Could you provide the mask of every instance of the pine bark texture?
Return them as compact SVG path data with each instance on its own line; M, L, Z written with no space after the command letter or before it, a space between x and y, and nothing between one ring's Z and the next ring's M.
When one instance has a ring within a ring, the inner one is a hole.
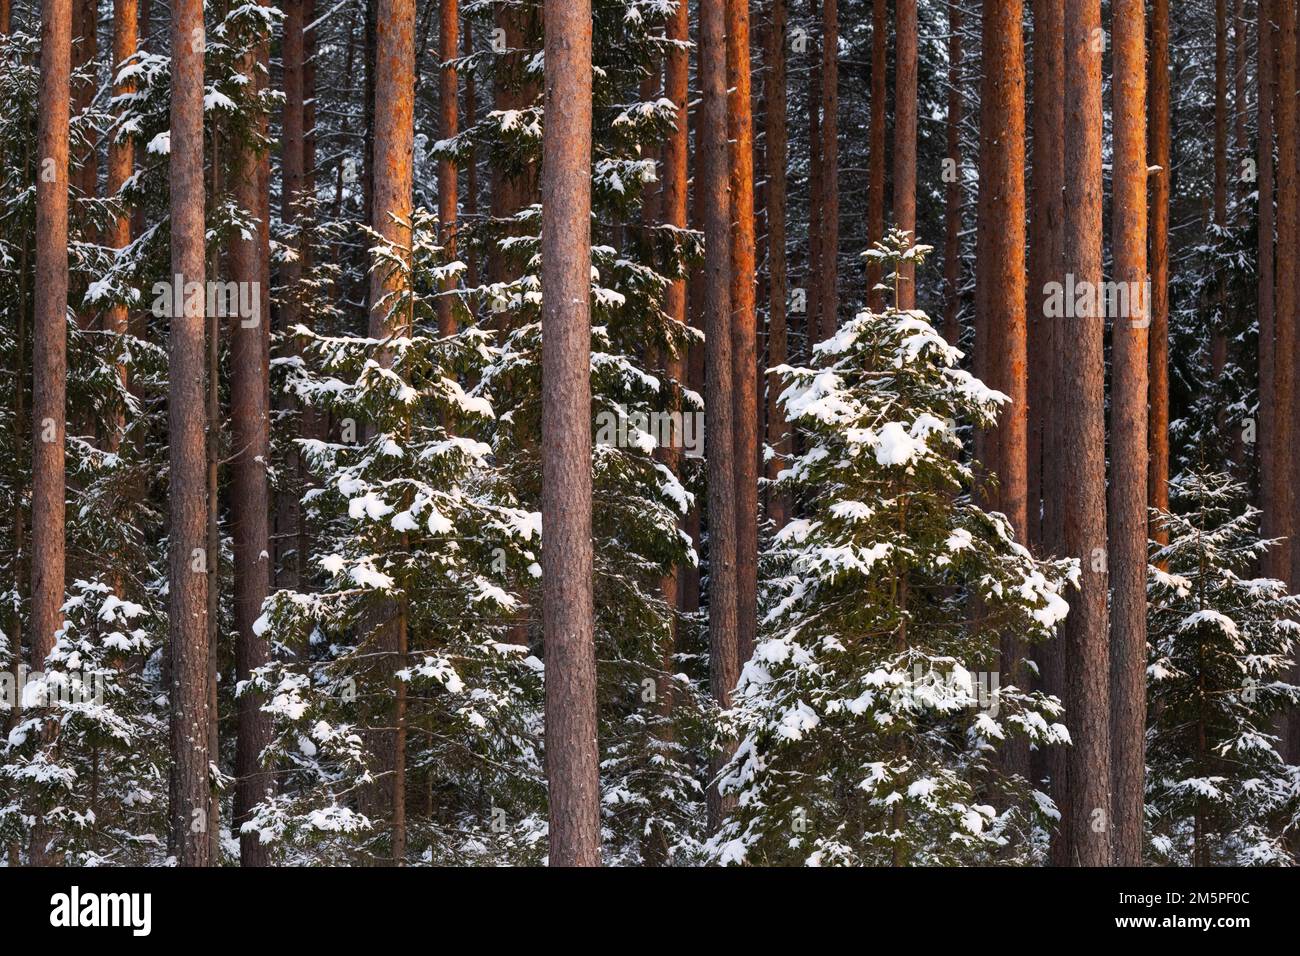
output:
M1265 489L1267 505L1262 516L1264 537L1283 539L1266 555L1263 565L1267 576L1290 580L1293 546L1290 541L1294 520L1294 503L1292 463L1294 459L1294 396L1295 316L1297 301L1297 281L1300 276L1297 210L1297 161L1296 98L1287 94L1297 86L1296 6L1289 0L1275 0L1278 27L1277 44L1278 87L1276 102L1277 175L1277 237L1275 273L1273 407L1275 413L1271 446L1279 453Z
M270 460L269 417L268 317L260 311L262 251L258 235L235 230L229 240L229 267L231 280L259 289L257 316L251 321L235 316L230 325L230 411L232 432L231 499L236 639L235 656L237 681L245 681L270 658L268 641L253 628L271 586L268 464ZM236 833L273 783L271 776L261 765L260 756L271 740L271 716L262 712L262 695L249 691L237 701L236 774L233 817ZM232 150L230 177L234 200L247 217L259 217L262 203L257 152L247 144ZM242 866L269 865L269 851L256 833L239 833ZM239 68L250 83L259 84L255 51L247 53Z
M757 597L759 425L756 294L756 265L754 207L754 148L750 61L749 0L726 0L726 43L728 94L728 125L730 145L731 235L731 272L730 277L733 411L737 598L737 653L741 662L748 659L754 647L757 624ZM829 256L823 241L823 256ZM830 213L823 212L823 224Z
M737 646L737 601L734 458L732 355L730 285L730 198L728 192L727 85L724 0L702 0L700 7L700 53L699 80L702 94L699 151L702 167L697 189L701 190L705 238L704 290L703 305L707 353L705 358L706 452L708 459L708 518L710 571L708 603L711 690L718 707L728 708L738 675ZM710 830L716 829L729 805L712 785L707 796ZM721 768L727 754L715 752L711 762L711 778Z
M766 141L768 252L768 312L767 367L771 368L787 363L789 356L787 313L788 283L786 245L787 206L786 171L788 158L786 37L787 19L787 0L772 0L769 17L769 41L767 49L765 136ZM773 379L765 378L767 417L766 440L776 454L767 462L766 477L773 481L789 460L793 450L792 436L778 399L780 391ZM790 517L790 502L785 496L771 492L768 502L768 515L776 529L784 527Z
M1112 316L1111 473L1110 491L1111 533L1111 734L1114 826L1112 849L1116 866L1140 866L1143 848L1147 666L1147 522L1148 329L1144 289L1147 276L1147 186L1145 17L1144 0L1113 0L1113 137L1112 234L1113 280L1138 291L1128 314Z
M985 240L986 262L977 275L982 286L977 299L986 312L982 325L989 332L988 340L976 346L988 350L992 386L1011 398L1002 411L993 446L996 456L991 463L999 478L998 507L1008 518L1018 540L1027 544L1027 439L1028 435L1025 258L1026 234L1025 201L1025 79L1021 0L989 0L983 6L982 33L984 68L981 98L982 149L980 159L979 233ZM1019 685L1029 676L1020 665L1023 648L1013 633L1002 635L1002 670L1005 678ZM1008 740L1006 752L1008 770L1023 774L1028 772L1028 745Z
M886 94L888 7L888 0L872 0L872 29L869 132L868 137L868 200L867 222L869 247L883 238L885 225L886 118L887 109ZM878 311L883 307L884 295L875 289L882 279L881 268L876 262L869 262L866 270L868 301L871 308Z
M415 0L379 0L377 27L375 90L376 102L384 105L375 111L373 200L373 229L406 256L410 255L413 194L415 19ZM404 665L407 640L404 609L395 606L387 609L378 626L379 649L388 660L387 671L392 700L390 725L379 733L379 758L383 773L379 805L391 822L391 859L400 864L405 850L406 684L394 675ZM372 270L370 281L370 337L383 340L411 334L409 310L396 311L393 300L403 293L406 279L397 269ZM381 361L391 361L391 355L381 354Z
M1107 543L1104 399L1104 317L1096 300L1073 318L1057 320L1073 346L1063 351L1061 408L1064 454L1069 466L1062 467L1063 553L1081 561L1080 587L1073 595L1064 630L1064 705L1073 718L1067 764L1068 807L1063 812L1065 855L1071 865L1094 866L1110 865L1111 804L1110 799L1109 674L1106 550ZM1077 283L1090 283L1097 290L1102 278L1102 34L1099 0L1079 0L1065 4L1065 199L1064 204L1065 270Z
M208 751L211 732L207 563L218 558L206 553L208 512L206 462L205 256L204 101L204 26L201 0L172 0L172 85L170 155L171 211L171 260L174 301L183 296L183 308L172 310L169 355L169 605L171 652L171 736L176 788L171 809L172 837L180 866L212 866L210 830L218 821L209 819L211 802L209 768L214 756Z
M1150 36L1151 49L1148 116L1150 177L1149 266L1151 285L1148 376L1149 400L1148 457L1148 506L1164 511L1169 509L1169 379L1168 375L1169 271L1169 214L1171 186L1170 97L1169 60L1169 0L1153 0ZM1270 258L1272 237L1272 148L1270 131L1267 149L1261 147L1260 194L1269 196L1269 201L1261 206L1261 224L1267 215ZM1167 543L1168 533L1157 524L1151 528L1151 536L1162 544ZM1271 284L1266 296L1270 313L1272 304ZM1261 305L1261 329L1264 321L1264 311ZM1267 174L1268 192L1263 191ZM1271 257L1267 270L1272 274Z
M439 56L441 61L439 72L439 138L446 142L458 135L458 74L454 62L457 56L459 37L458 0L440 0ZM455 258L458 215L458 172L456 163L440 158L437 170L438 194L438 213L445 253L449 260ZM447 280L437 304L439 331L444 336L454 334L456 330L453 289L455 280Z
M574 0L566 4L547 4L545 11L545 108L542 243L543 330L542 509L543 535L543 620L546 671L545 688L550 860L552 866L595 866L600 864L600 836L591 508L590 278L591 62L592 25L589 0Z
M916 167L918 96L917 82L918 29L916 0L896 0L896 38L893 189L893 204L895 227L909 234L915 242L917 172ZM908 310L915 308L915 265L912 260L900 264L899 309Z

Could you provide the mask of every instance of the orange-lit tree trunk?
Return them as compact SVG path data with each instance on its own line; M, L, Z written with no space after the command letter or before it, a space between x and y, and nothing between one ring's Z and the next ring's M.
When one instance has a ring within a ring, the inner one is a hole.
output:
M172 684L171 742L176 785L171 812L172 840L181 866L212 865L210 828L218 823L210 818L209 742L211 721L207 587L207 563L219 557L206 553L208 512L206 463L205 274L205 203L203 110L204 90L204 30L202 0L172 0L172 86L170 144L171 227L173 302L183 296L183 308L172 308L169 359L170 518L169 539L169 595Z
M1107 544L1104 405L1104 315L1096 298L1077 315L1060 321L1073 346L1062 351L1061 422L1067 466L1062 468L1063 552L1081 561L1081 586L1072 596L1064 630L1065 707L1073 715L1071 747L1067 758L1069 818L1063 820L1066 858L1071 865L1093 866L1110 865L1110 802L1109 679L1106 549ZM1070 0L1065 9L1065 185L1065 273L1097 290L1102 278L1102 81L1100 0Z
M664 176L661 209L664 223L677 229L686 229L688 224L687 211L689 178L688 155L689 52L685 45L689 43L689 26L688 11L685 4L679 4L666 26L667 39L679 43L666 53L663 95L673 103L676 113L675 126L664 144L663 155ZM665 298L665 311L671 320L683 327L683 342L688 321L686 280L674 280L668 287ZM684 346L666 359L666 371L669 377L678 382L684 382L686 374L686 350ZM665 598L673 607L678 604L680 569L674 569L670 583L668 577L663 581ZM680 454L675 454L672 459L676 472L680 467ZM667 706L671 707L671 693L667 693Z
M731 270L730 274L734 456L737 600L737 651L740 661L747 660L753 650L757 625L758 480L759 430L753 159L753 130L749 36L749 0L726 0L726 44L728 91L728 126L730 143L731 239Z
M440 0L440 20L439 53L441 64L439 76L439 138L445 141L454 138L458 132L458 77L454 62L457 56L459 37L458 0ZM438 210L443 242L448 258L455 258L458 214L457 169L455 162L441 159L438 164ZM453 308L454 299L451 293L455 281L449 279L438 301L438 316L440 335L450 335L456 332L456 321Z
M590 201L592 96L591 54L592 26L589 0L575 0L545 7L545 124L543 148L542 247L543 326L542 417L543 626L546 664L545 701L551 866L594 866L600 864L600 834L591 516L590 373Z
M917 78L918 32L916 0L896 0L896 35L893 204L895 227L908 233L915 241L916 217ZM900 264L899 309L915 308L915 265L911 260Z
M709 590L710 684L717 706L728 709L738 674L737 643L736 550L734 475L733 382L730 288L730 204L728 192L727 85L724 0L701 0L699 81L702 95L699 150L703 170L696 187L702 191L705 249L703 306L707 352L705 359L706 445L708 468ZM714 785L707 794L710 830L716 829L727 807ZM715 752L711 762L712 774L719 770L727 755Z
M1150 37L1151 49L1148 115L1149 129L1149 165L1153 167L1150 181L1149 266L1151 285L1148 374L1149 406L1148 450L1148 507L1169 511L1169 388L1168 369L1169 273L1168 240L1171 175L1169 49L1169 0L1153 0ZM1261 141L1267 140L1267 146L1261 145L1260 194L1269 198L1261 207L1261 235L1267 235L1269 255L1266 267L1271 278L1272 208L1272 130L1264 137L1264 116L1261 112ZM1153 522L1149 535L1162 543L1168 543L1167 531ZM1271 49L1267 74L1261 65L1261 83L1272 81ZM1273 291L1270 283L1265 298L1271 314ZM1261 331L1264 327L1264 308L1261 302ZM1267 233L1262 224L1267 216ZM1261 356L1264 348L1261 332Z
M379 0L375 91L376 101L374 142L373 229L389 243L409 255L413 198L415 0ZM382 732L381 757L384 773L384 810L391 813L392 859L397 864L404 858L406 834L405 791L406 767L406 683L391 675L391 726ZM370 337L383 340L410 334L409 312L397 313L390 300L403 293L406 279L398 270L374 269L370 281ZM380 649L389 660L388 673L393 676L403 665L407 650L407 629L404 609L394 609L395 619L382 622L379 628ZM382 360L392 361L385 352Z
M873 0L872 11L871 86L868 143L868 210L867 215L868 247L883 238L885 225L886 119L887 108L886 95L888 0ZM875 289L882 279L880 266L869 260L866 273L869 306L876 310L881 309L885 297Z
M807 39L806 55L811 65L808 71L808 85L809 189L807 233L808 239L808 275L805 284L805 337L810 362L814 344L820 340L822 327L820 315L820 280L823 259L821 222L824 206L821 112L823 80L816 39L810 35ZM818 0L809 0L810 15L817 17Z
M767 104L765 119L769 282L767 358L768 368L784 364L788 361L786 226L786 170L788 154L786 48L787 0L772 0L769 17L765 100ZM776 454L767 464L767 477L774 480L792 454L792 437L777 400L779 391L769 379L766 383L767 411L767 442ZM783 496L772 493L768 501L768 514L775 528L780 529L789 519L790 502Z
M982 38L984 65L981 99L981 128L979 231L986 240L982 249L987 258L976 275L983 288L976 295L981 307L988 310L981 325L990 335L975 347L987 349L993 386L1010 397L998 424L993 467L999 478L998 508L1009 518L1018 540L1027 544L1027 409L1025 247L1025 196L1024 57L1021 0L989 0L983 5ZM1012 633L1002 639L1002 670L1005 678L1021 686L1029 677L1021 665L1023 649ZM1006 752L1008 769L1023 774L1028 772L1028 747L1009 741Z
M1148 328L1144 290L1147 277L1147 181L1145 19L1144 0L1113 0L1113 135L1112 236L1113 280L1135 291L1128 314L1112 317L1111 461L1116 463L1110 481L1111 539L1111 717L1113 845L1114 864L1137 867L1142 862L1146 715L1147 618L1147 516L1146 501L1148 398Z
M138 40L138 0L114 0L112 60L112 89L115 97L125 97L137 89L133 79L118 83L117 74L125 60L136 52ZM109 139L107 161L107 194L110 199L117 198L134 171L134 147L131 138L114 136ZM132 235L130 211L123 202L113 213L107 226L105 241L110 248L121 250L130 244ZM125 304L117 304L105 311L104 322L106 331L115 336L124 336L128 330L128 311ZM125 426L124 411L118 410L115 422L106 439L106 447L111 451L118 451ZM128 384L128 367L124 361L117 364L117 375L124 390Z
M43 0L41 15L41 67L37 143L35 290L33 352L32 565L32 668L41 670L62 622L65 580L65 549L66 315L68 296L68 189L71 15L71 0Z

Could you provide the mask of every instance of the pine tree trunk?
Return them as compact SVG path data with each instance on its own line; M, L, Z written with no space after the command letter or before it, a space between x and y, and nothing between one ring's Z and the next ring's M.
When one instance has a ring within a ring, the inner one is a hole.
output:
M1064 9L1062 0L1033 0L1033 134L1030 271L1027 311L1035 334L1029 374L1040 383L1033 389L1040 406L1029 410L1042 424L1041 457L1041 518L1039 544L1042 554L1061 554L1063 504L1061 494L1060 381L1061 367L1059 343L1064 333L1059 320L1046 317L1046 295L1049 283L1064 281L1063 187L1064 183ZM1065 748L1055 747L1036 750L1035 777L1050 776L1052 796L1060 809L1067 805ZM1060 638L1043 643L1038 652L1043 689L1059 697L1064 694L1064 655ZM1054 864L1064 863L1064 840L1059 831L1052 844Z
M1026 354L1024 57L1021 0L990 0L983 5L982 40L984 63L981 103L982 149L980 159L979 235L987 237L983 250L987 257L977 276L983 287L977 298L987 311L983 324L990 334L987 341L978 345L989 352L992 385L1012 399L1001 412L992 464L999 477L999 510L1009 518L1017 539L1027 544L1027 381ZM1024 647L1010 632L1001 639L1003 679L1023 687L1029 674L1020 665ZM1011 739L1006 744L1007 769L1013 773L1028 774L1028 747L1024 739Z
M41 43L36 155L35 282L34 286L31 522L32 626L30 638L32 671L41 671L62 623L65 583L66 314L68 299L68 204L71 31L71 0L43 0L41 7ZM32 828L30 858L35 866L52 862L45 848L50 832L42 821Z
M1092 866L1109 865L1111 830L1106 546L1107 542L1104 405L1104 315L1096 300L1073 318L1056 320L1074 347L1063 350L1062 399L1063 452L1070 465L1062 468L1063 552L1081 561L1081 586L1073 596L1064 629L1065 708L1073 717L1071 728L1073 744L1068 753L1069 816L1063 820L1067 862L1073 865ZM1066 3L1065 18L1065 182L1065 273L1097 290L1102 278L1102 172L1101 25L1099 0Z
M439 138L445 141L454 138L458 132L458 77L454 62L457 56L459 41L458 0L440 0L439 54L441 62L439 74ZM458 213L457 180L457 164L447 160L438 160L438 209L443 245L449 260L455 257ZM438 301L438 318L440 335L453 335L456 330L453 290L455 280L447 280Z
M230 328L230 410L232 429L231 497L236 639L236 681L248 681L254 670L269 661L268 641L253 630L270 585L269 495L266 464L269 460L269 383L263 357L268 345L268 317L260 312L261 250L258 238L235 231L229 239L229 267L232 281L259 288L259 309L255 322L234 318ZM233 820L236 833L262 798L273 780L260 764L260 754L271 741L270 716L261 712L262 695L250 692L238 698L234 807ZM235 203L249 216L258 217L261 205L257 152L247 143L232 151L230 175ZM240 859L243 866L268 866L269 852L256 833L240 833ZM240 72L256 84L256 52L250 51L240 63Z
M868 210L867 214L868 248L883 238L885 225L886 119L887 110L886 93L888 11L888 0L873 0L871 33L872 37L868 158ZM873 310L880 311L884 303L884 295L875 289L882 279L880 265L869 260L866 271L868 303Z
M1153 0L1150 39L1151 47L1148 121L1150 129L1149 164L1160 169L1152 172L1150 188L1149 267L1151 284L1150 323L1148 331L1149 360L1148 507L1167 512L1169 508L1169 381L1168 377L1169 267L1168 239L1171 180L1169 52L1169 0ZM1261 146L1261 160L1266 152L1269 184L1267 210L1270 251L1272 235L1271 181L1272 177L1272 142L1266 150ZM1158 526L1151 527L1150 536L1163 544L1168 543L1168 532ZM1266 296L1270 310L1272 305L1271 283ZM1261 191L1265 175L1261 167ZM1271 259L1267 265L1271 276Z
M703 169L696 188L702 191L705 240L704 291L703 305L707 353L705 363L706 438L708 465L709 600L710 684L717 706L728 709L738 674L737 643L737 596L734 476L733 382L730 287L730 205L728 193L727 94L724 0L701 0L699 80L702 98L698 147ZM715 830L731 804L711 785L708 795L709 828ZM711 761L711 776L715 774L728 755L715 751Z
M896 0L896 37L893 202L895 227L907 233L915 242L916 216L916 164L918 99L917 82L918 32L916 0ZM899 309L908 310L915 308L915 265L912 260L899 265Z
M117 74L124 61L136 52L138 41L138 0L114 0L112 55L112 88L114 97L124 97L136 91L136 83L132 78L118 83ZM132 139L112 137L108 144L107 167L107 194L110 199L117 198L134 171L134 145ZM120 250L131 244L131 215L124 202L110 217L104 241L111 248ZM115 304L104 313L105 331L120 338L128 333L128 311L125 304ZM106 439L106 447L111 453L119 450L125 427L124 408L115 412L115 420ZM124 392L129 384L129 371L126 362L118 360L117 377Z
M741 662L748 659L754 647L757 623L757 595L759 418L756 304L752 101L749 38L749 0L726 0L726 43L728 87L728 126L730 143L731 239L730 293L734 415L734 461L737 599L737 653Z
M805 284L805 339L808 362L812 361L812 348L821 338L820 298L822 263L822 232L821 221L824 207L821 111L823 79L817 42L814 36L809 36L805 53L810 64L807 74L809 83L807 95L809 154L809 189L807 235L808 253L808 272ZM809 13L816 19L819 0L809 0Z
M1297 298L1297 280L1300 276L1297 259L1300 248L1297 232L1297 159L1296 100L1289 92L1296 88L1296 6L1291 0L1275 0L1278 26L1277 46L1278 88L1276 99L1277 178L1277 241L1275 274L1273 406L1279 413L1275 415L1271 445L1278 453L1267 490L1270 506L1262 515L1263 537L1283 539L1264 557L1264 571L1267 576L1288 580L1291 573L1294 494L1292 469L1294 429L1292 410L1294 395L1295 317Z
M769 17L765 100L767 104L765 118L769 282L767 360L768 369L785 364L789 357L786 305L788 290L786 248L786 181L788 156L786 47L787 9L786 0L772 0ZM766 467L766 477L773 481L792 455L792 437L783 412L777 401L780 391L773 380L765 379L767 418L766 440L776 453ZM790 503L787 496L769 493L768 514L776 530L784 527L790 516Z
M375 98L384 108L375 110L373 208L372 229L405 255L410 255L413 194L415 19L415 0L379 0L377 24ZM380 735L380 761L385 774L381 799L391 818L391 862L400 866L405 854L406 684L394 675L404 664L406 653L406 616L402 607L387 608L377 630L380 648L389 661L385 672L392 696L390 724ZM370 281L370 337L383 340L411 334L409 310L395 310L391 302L405 290L406 277L400 271L381 268L372 271ZM381 361L391 362L391 354L382 351Z
M471 222L477 218L478 206L478 183L477 152L471 142L466 161L466 187L464 199L465 215ZM464 113L467 127L472 127L477 121L477 81L475 73L472 69L467 74L465 80L465 92ZM479 284L480 276L477 251L471 247L467 257L467 285L473 287ZM464 26L462 38L462 56L469 56L473 51L472 21L467 20Z
M1258 505L1265 514L1273 510L1270 494L1274 469L1279 466L1273 442L1275 405L1274 388L1274 220L1273 111L1275 71L1273 17L1273 0L1259 0L1258 13L1257 125L1258 129L1258 189L1259 193L1257 310L1259 318L1258 393L1259 423L1258 433L1259 489ZM1153 290L1156 280L1154 260L1152 270ZM1165 40L1167 44L1167 6L1165 6L1166 30ZM1153 410L1152 433L1157 428ZM1153 210L1153 230L1157 227ZM1159 52L1153 47L1153 58ZM1163 95L1169 95L1167 84ZM1157 94L1153 84L1152 97Z
M1139 866L1142 859L1146 715L1147 615L1147 514L1146 510L1148 357L1147 303L1142 292L1147 278L1147 180L1145 22L1144 0L1113 0L1113 138L1112 234L1113 280L1139 292L1130 302L1130 314L1112 317L1111 461L1115 462L1110 481L1112 598L1111 719L1114 830L1112 850L1116 866Z
M545 688L550 861L551 866L595 866L600 864L599 786L594 632L591 462L590 323L591 44L592 26L589 0L545 7L545 105L542 246L543 323L542 420L543 621L546 671Z
M169 438L170 480L169 579L172 700L171 735L176 787L170 820L179 864L186 866L211 866L210 814L209 749L210 723L209 650L206 564L219 556L207 554L207 501L205 411L205 206L203 106L204 28L201 0L172 0L172 87L170 147L172 275L177 286L172 301L183 295L184 308L173 310L169 356Z
M957 345L960 334L961 229L962 225L961 134L964 102L961 89L962 83L963 53L961 33L963 26L963 13L957 2L949 6L948 78L946 160L950 164L951 178L945 185L945 228L944 251L945 305L943 332L945 338L950 344Z
M822 82L821 152L822 166L821 265L819 301L822 340L834 334L838 324L839 171L838 164L838 87L839 41L838 0L822 0L823 37L821 62Z

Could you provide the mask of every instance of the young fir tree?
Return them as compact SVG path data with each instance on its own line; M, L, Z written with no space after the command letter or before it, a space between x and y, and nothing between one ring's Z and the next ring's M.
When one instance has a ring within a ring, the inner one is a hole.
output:
M700 438L699 428L687 431L680 416L699 412L701 399L646 358L684 352L690 332L663 312L666 288L700 252L698 235L676 227L641 221L645 194L658 186L654 152L677 120L671 99L640 99L641 82L661 61L670 44L663 31L671 7L656 0L596 0L593 4L592 308L593 524L604 853L609 863L683 862L697 852L703 819L703 788L697 756L705 711L696 668L692 634L672 654L675 610L659 588L666 570L695 562L690 540L679 525L695 497L658 458L659 445ZM435 154L464 158L474 144L484 147L500 182L523 183L524 203L516 213L463 225L460 249L503 264L500 275L465 293L483 330L493 329L500 344L475 393L491 400L498 413L489 437L500 472L525 508L540 509L540 382L541 364L539 203L526 187L542 156L541 26L537 4L523 3L517 8L521 48L483 50L459 62L459 69L484 71L513 96L514 108L493 110L454 139L436 144ZM541 606L537 581L526 598L530 606ZM466 5L471 16L488 12L486 3ZM518 639L538 638L521 625Z
M1029 781L1004 769L1000 749L1012 734L1038 747L1069 742L1058 700L1029 689L1027 670L998 675L1000 636L1010 630L1031 643L1049 638L1068 610L1061 594L1072 564L1036 560L1015 540L1006 517L980 509L973 497L974 465L961 462L956 422L990 428L1005 397L956 367L961 353L943 340L922 312L861 312L815 349L811 367L777 367L787 420L803 434L802 451L779 476L775 486L803 503L803 515L775 535L759 645L743 671L730 719L741 742L720 784L736 797L736 808L710 845L720 863L841 865L1021 862L1034 859L1055 807ZM930 249L895 231L869 254L896 285L900 262L919 263Z
M1172 513L1157 513L1157 523L1168 532L1170 543L1153 551L1149 585L1150 610L1149 721L1147 748L1146 814L1153 860L1167 865L1291 864L1293 859L1284 837L1297 823L1300 771L1283 760L1274 728L1275 716L1300 700L1300 689L1289 682L1300 603L1282 580L1248 577L1274 543L1257 535L1259 511L1247 503L1246 488L1224 473L1199 468L1171 480Z
M259 627L271 638L275 659L253 678L274 721L274 739L263 760L278 773L283 785L257 807L247 827L265 842L283 844L282 859L347 860L352 853L377 851L386 837L385 821L367 816L367 789L375 783L378 732L391 721L390 688L394 677L407 684L407 789L413 796L407 843L411 863L528 862L540 853L541 763L536 747L540 718L540 661L507 637L523 581L537 574L538 515L521 507L497 473L491 447L479 438L495 415L487 399L467 394L459 382L478 378L493 351L482 331L469 325L451 336L439 337L436 304L439 288L464 266L443 262L432 217L417 209L413 223L414 249L398 250L372 234L377 269L408 269L406 292L385 303L392 313L410 316L412 334L383 340L294 329L302 356L288 361L288 384L301 404L331 418L335 432L327 439L298 441L318 485L303 498L320 571L311 590L280 589L268 601ZM377 652L377 639L395 615L408 634L405 661Z

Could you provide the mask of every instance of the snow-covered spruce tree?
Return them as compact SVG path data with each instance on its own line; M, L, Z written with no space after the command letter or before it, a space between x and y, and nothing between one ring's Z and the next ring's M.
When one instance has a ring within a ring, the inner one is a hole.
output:
M431 216L416 210L409 289L386 305L413 319L414 334L384 341L296 329L302 356L288 360L288 384L299 402L331 417L330 439L299 441L318 484L304 499L321 573L313 590L280 590L268 600L260 624L273 642L274 660L254 677L274 721L274 741L264 756L282 784L246 825L281 848L282 859L344 862L359 853L373 856L387 839L386 822L366 817L366 792L376 774L375 732L391 723L391 686L395 677L408 685L407 740L408 843L411 863L527 862L544 851L544 805L536 740L540 726L540 662L508 637L522 581L537 573L538 515L518 506L496 469L489 446L474 436L494 419L486 399L466 394L459 382L478 378L491 351L482 332L469 325L451 337L438 337L435 300L440 281L459 272L461 264L443 262ZM406 629L409 649L404 662L376 650L379 632L396 618ZM372 236L379 269L406 269L407 254Z
M0 775L18 799L0 808L0 839L21 841L39 815L46 823L52 854L70 865L159 864L166 852L159 835L166 826L168 728L157 649L166 630L166 615L155 603L145 606L120 599L106 582L78 580L64 606L65 622L42 672L22 674L20 706L7 738L0 746Z
M593 466L596 620L604 852L610 864L687 860L697 853L703 821L703 792L698 755L705 713L696 656L684 653L696 636L684 628L670 667L664 667L676 612L658 590L666 569L696 560L689 540L678 527L692 500L689 477L679 481L658 459L661 444L699 440L701 430L671 432L664 423L700 411L701 401L646 357L680 353L690 333L662 311L665 289L700 251L697 234L643 221L641 210L646 191L657 187L654 150L676 119L669 99L640 100L638 87L667 49L663 27L671 6L658 0L595 0L594 8L592 345ZM472 251L488 265L484 283L465 291L483 329L492 329L500 346L474 393L489 398L499 413L489 437L501 472L526 508L540 509L540 317L539 198L531 184L540 165L542 132L540 4L525 2L508 5L516 46L481 50L459 63L501 84L511 108L494 110L451 142L435 144L434 153L462 157L476 143L500 181L512 183L520 205L463 227L461 255ZM518 636L536 645L542 637L521 614ZM465 10L476 17L492 12L493 5L473 2ZM538 581L526 596L531 607L541 601Z
M1005 397L956 367L960 354L933 329L923 312L891 309L882 314L862 311L816 348L812 367L777 367L787 419L804 434L803 451L779 475L776 485L803 502L803 515L774 536L772 562L778 570L764 586L760 642L742 674L729 720L741 742L720 786L736 798L735 808L709 846L721 863L840 865L1030 862L1040 855L1043 830L1057 814L1049 799L1021 777L1006 773L998 747L1011 734L1023 735L1036 747L1069 742L1058 700L1028 689L1025 669L999 674L999 635L1010 628L1031 643L1050 637L1068 609L1061 595L1072 564L1036 560L1016 541L1004 516L982 510L971 496L973 467L961 461L955 423L990 427ZM889 274L907 256L920 262L929 250L896 231L872 251Z
M1154 550L1149 580L1151 661L1149 666L1150 724L1147 737L1147 820L1153 861L1178 865L1288 864L1294 860L1282 837L1297 824L1300 772L1280 756L1273 720L1280 711L1300 701L1300 690L1287 679L1294 655L1300 601L1282 581L1248 577L1262 555L1276 543L1257 536L1258 510L1249 505L1245 487L1225 474L1202 468L1185 472L1170 482L1172 514L1158 514L1169 535L1169 545Z

